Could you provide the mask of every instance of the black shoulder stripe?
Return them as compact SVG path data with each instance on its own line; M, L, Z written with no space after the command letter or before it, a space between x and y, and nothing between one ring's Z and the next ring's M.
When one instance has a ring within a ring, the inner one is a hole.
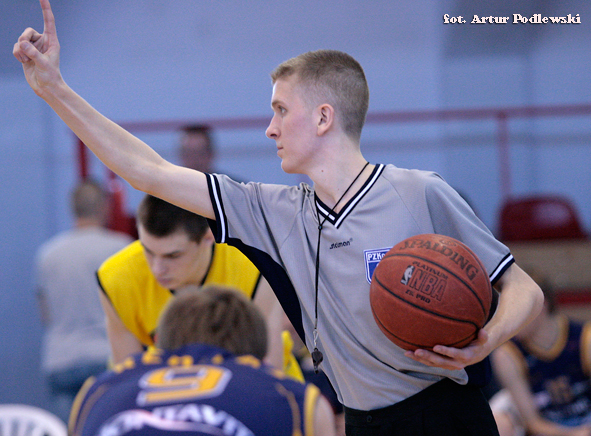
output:
M504 273L515 261L514 256L509 252L501 261L495 269L490 275L490 281L493 286Z
M213 227L210 219L210 225L215 231L216 242L221 243L225 243L227 238L228 231L227 220L224 212L221 191L217 178L211 174L206 174L209 193L216 219L215 227L214 225Z

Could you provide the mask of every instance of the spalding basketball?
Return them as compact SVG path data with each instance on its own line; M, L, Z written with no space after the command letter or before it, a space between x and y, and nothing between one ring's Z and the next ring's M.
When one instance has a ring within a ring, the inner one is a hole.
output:
M492 289L487 272L478 258L467 246L454 238L435 234L423 234L406 239L390 249L375 268L370 287L370 304L375 319L379 327L392 342L407 350L430 349L437 344L460 348L474 340L488 318L492 300Z

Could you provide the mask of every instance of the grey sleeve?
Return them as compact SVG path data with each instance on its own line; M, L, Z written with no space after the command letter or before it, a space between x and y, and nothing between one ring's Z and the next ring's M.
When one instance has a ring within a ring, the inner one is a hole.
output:
M493 283L497 281L502 274L514 261L509 249L494 237L492 233L476 215L466 200L437 174L433 173L427 178L425 186L425 198L435 232L449 236L461 241L474 251L483 263Z
M253 247L267 253L277 260L279 256L279 249L287 237L297 211L298 196L295 187L250 182L246 184L236 182L226 176L220 175L208 175L210 194L216 217L216 222L209 222L218 243L229 243L233 239L237 239L246 245Z

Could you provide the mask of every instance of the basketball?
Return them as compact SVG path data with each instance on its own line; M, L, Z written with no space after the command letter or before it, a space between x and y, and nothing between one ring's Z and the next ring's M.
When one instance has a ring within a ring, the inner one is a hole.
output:
M437 344L458 348L462 348L476 338L478 332L488 320L492 299L492 289L487 272L478 258L465 244L451 237L434 234L423 234L403 240L388 251L380 261L374 271L370 288L370 304L375 321L384 334L394 343L404 349L413 351L420 348L430 350Z

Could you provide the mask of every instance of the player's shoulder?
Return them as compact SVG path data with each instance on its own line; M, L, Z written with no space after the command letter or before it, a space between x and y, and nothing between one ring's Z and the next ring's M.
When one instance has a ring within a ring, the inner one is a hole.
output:
M250 260L237 248L227 244L224 243L220 244L216 244L214 254L214 260L221 260L227 262L231 265L235 265L247 267L251 267L256 269Z
M97 270L97 274L100 283L103 289L109 288L113 283L121 283L121 277L127 277L130 281L132 277L140 277L144 274L149 275L149 268L147 261L143 252L143 248L139 240L136 240L106 259Z
M113 269L117 269L130 267L146 260L143 252L143 248L139 240L137 240L127 245L109 257L104 261L98 271L109 271Z
M50 257L56 253L60 252L67 247L74 233L73 230L67 230L62 232L55 235L40 245L37 251L36 255L38 260L41 260Z

